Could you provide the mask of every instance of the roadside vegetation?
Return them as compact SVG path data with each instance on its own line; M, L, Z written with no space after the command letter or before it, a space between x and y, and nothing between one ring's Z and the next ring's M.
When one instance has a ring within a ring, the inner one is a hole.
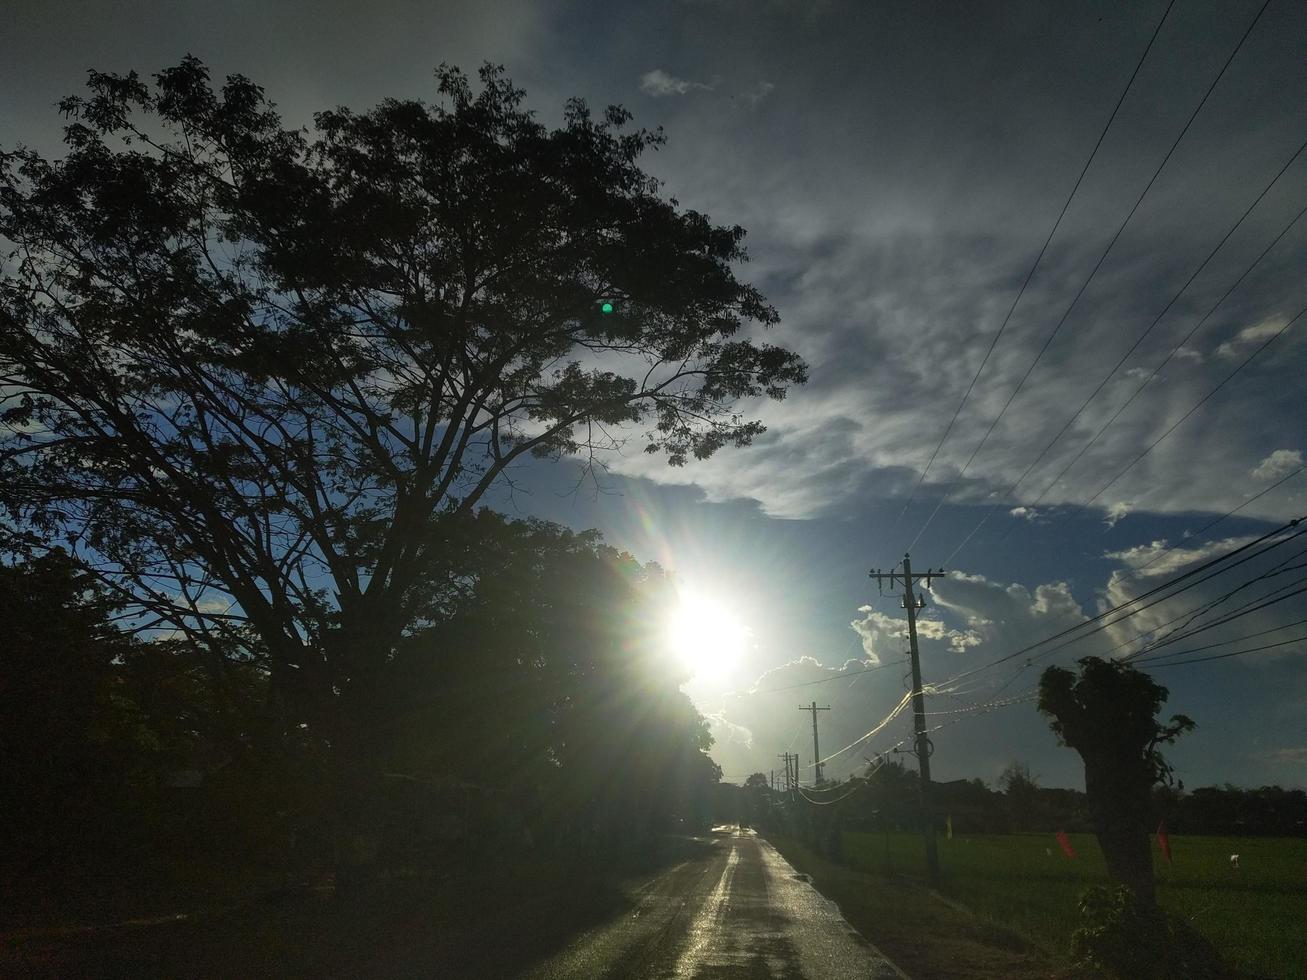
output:
M915 877L898 873L884 873L881 864L871 871L850 862L834 862L816 849L793 837L768 838L799 872L809 875L815 887L838 905L842 914L861 934L915 980L988 980L999 976L1008 980L1098 980L1095 971L1074 965L1064 951L1036 941L1009 922L946 899Z
M1307 918L1307 840L1284 838L1170 836L1174 864L1155 861L1157 895L1161 908L1192 923L1235 969L1254 976L1294 977L1307 975L1307 950L1302 941L1302 924ZM962 835L938 841L942 874L939 893L963 904L988 920L1004 923L1034 945L1064 958L1079 922L1077 906L1084 889L1109 882L1101 851L1093 834L1068 834L1076 858L1067 858L1051 833L1050 834ZM918 877L924 865L924 846L920 834L902 833L844 833L843 852L850 868L883 878ZM1239 868L1231 868L1230 854L1240 854Z

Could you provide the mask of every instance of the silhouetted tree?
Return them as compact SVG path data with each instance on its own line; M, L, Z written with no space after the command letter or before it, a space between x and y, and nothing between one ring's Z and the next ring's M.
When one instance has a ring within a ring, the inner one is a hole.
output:
M1029 830L1040 826L1039 787L1027 764L1014 760L1006 766L999 778L999 786L1005 797L1008 818L1012 827Z
M287 730L303 724L332 746L343 801L371 791L380 681L400 642L433 603L429 586L448 563L430 526L441 513L468 514L511 464L525 456L578 456L585 465L632 437L674 465L748 442L763 428L733 410L740 398L781 397L806 374L796 355L739 335L741 325L775 323L776 311L732 273L744 233L665 200L637 160L662 134L626 129L630 114L614 106L595 119L582 101L570 100L557 130L539 123L500 69L483 68L479 94L456 68L437 71L439 105L391 99L363 115L341 108L317 114L314 131L287 129L258 86L236 75L215 90L202 63L190 57L146 84L136 75L90 74L88 96L64 100L66 155L51 161L26 148L0 154L0 236L15 247L0 289L0 527L11 547L40 548L59 537L140 615L183 631L202 649L251 638L261 647Z
M655 565L644 565L602 544L595 532L577 534L541 521L512 521L483 510L458 535L479 542L460 563L463 586L449 597L446 618L401 642L387 674L381 697L388 715L384 753L388 765L408 773L450 775L527 802L536 840L567 834L594 841L601 850L644 847L650 834L668 828L673 817L706 819L710 792L721 772L705 753L712 741L706 723L679 687L685 679L676 659L667 655L662 626L674 597L669 578Z
M251 799L250 771L243 763L251 751L264 752L263 768L276 756L259 740L257 704L262 680L252 665L229 664L222 685L185 648L185 642L157 636L146 642L118 627L121 605L61 549L31 560L0 567L0 758L4 758L4 778L0 782L0 805L9 829L4 849L16 848L24 866L38 868L54 853L65 866L71 853L79 860L119 860L126 851L166 837L183 838L195 828L171 825L163 801L168 780L183 769L203 774L221 767L246 800Z
M1089 657L1081 659L1079 675L1060 667L1048 667L1040 677L1038 709L1050 719L1050 726L1061 742L1079 752L1084 762L1088 805L1109 872L1114 879L1132 889L1139 903L1152 907L1155 898L1149 835L1152 812L1150 793L1155 783L1168 778L1171 770L1158 749L1195 726L1185 715L1174 715L1168 724L1162 725L1155 718L1169 691L1126 663Z

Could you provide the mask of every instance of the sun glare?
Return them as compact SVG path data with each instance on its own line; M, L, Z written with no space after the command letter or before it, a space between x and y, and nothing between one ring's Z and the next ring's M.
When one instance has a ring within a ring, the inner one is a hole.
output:
M696 679L712 679L722 677L736 665L745 651L747 631L723 604L709 597L695 593L683 593L670 621L669 639L672 650Z

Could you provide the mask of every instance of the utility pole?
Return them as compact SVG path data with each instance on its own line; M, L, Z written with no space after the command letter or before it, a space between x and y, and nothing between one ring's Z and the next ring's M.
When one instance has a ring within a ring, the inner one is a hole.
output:
M926 588L931 587L933 577L942 577L945 573L942 568L914 574L911 569L910 556L905 554L902 572L882 572L877 568L868 574L882 585L888 580L890 587L901 583L904 590L902 601L908 617L912 679L912 699L914 716L915 748L919 769L921 827L925 840L928 874L932 881L938 881L939 869L931 802L931 780L929 759L933 746L926 732L924 697L916 625L916 612L925 605L924 598L915 595L913 585L916 580L923 580Z
M819 707L814 699L810 706L799 706L798 710L811 712L812 716L814 751L815 784L820 784L822 780L822 764L819 750L817 718L817 712L821 710L831 710L830 706Z
M775 758L786 760L786 780L786 792L788 793L791 788L791 779L789 779L789 756L789 752L783 755L779 755Z

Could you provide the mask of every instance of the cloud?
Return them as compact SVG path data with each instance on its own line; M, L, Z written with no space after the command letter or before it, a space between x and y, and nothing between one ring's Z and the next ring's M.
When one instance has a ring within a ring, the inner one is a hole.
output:
M775 84L765 80L759 82L757 85L745 92L742 97L749 105L755 107L769 95L776 88Z
M1010 516L1024 519L1030 521L1036 521L1041 513L1032 507L1018 506L1009 510Z
M671 75L661 69L654 69L641 76L640 83L640 90L654 98L684 95L695 90L710 91L715 87L711 84L685 80Z
M1253 478L1270 481L1283 477L1303 466L1303 453L1299 450L1277 449L1263 459L1250 473Z
M1114 528L1116 524L1131 512L1132 508L1128 502L1123 501L1119 501L1112 504L1107 510L1104 520L1104 524L1109 528Z
M833 709L819 720L823 756L849 745L884 721L904 696L908 677L906 623L902 613L863 606L851 624L867 655L831 667L808 655L766 672L750 689L726 694L719 704L704 707L715 732L723 736L710 754L729 773L765 772L776 764L772 757L796 749L802 755L805 775L811 762L810 719L797 713L798 701L813 699ZM1087 617L1064 582L1043 583L1033 588L995 581L958 571L937 582L928 597L928 614L918 621L923 678L947 690L931 699L931 711L965 712L1023 668L1021 661L966 681L966 691L951 691L943 684L950 676L1084 621ZM1018 757L1058 768L1056 742L1028 703L974 718L950 731L964 734L950 740L946 778L953 774L997 776L1004 763ZM903 740L911 729L907 713L893 719L880 733L838 756L827 769L831 777L861 771L864 755L886 751ZM1092 642L1076 646L1080 655L1102 651L1104 644ZM1019 694L1034 683L1034 673L1004 693ZM1070 780L1075 778L1075 759L1068 754L1063 761ZM1048 761L1032 750L1032 744L1051 753ZM748 745L738 733L748 731Z
M1295 747L1285 747L1271 751L1268 755L1269 761L1277 767L1307 767L1307 746L1299 746Z
M1169 577L1191 566L1242 546L1253 539L1246 537L1230 537L1187 548L1178 546L1171 547L1166 539L1158 539L1145 544L1103 554L1104 558L1122 563L1134 574L1156 577Z
M1253 348L1279 333L1289 322L1289 317L1282 315L1277 315L1265 319L1253 325L1241 329L1232 339L1221 344L1215 351L1218 356L1230 358L1243 356Z
M1292 531L1240 555L1238 563L1213 566L1165 598L1158 596L1128 607L1105 628L1115 656L1127 656L1151 644L1158 656L1183 653L1194 647L1219 655L1224 644L1260 645L1290 638L1273 632L1291 626L1304 615L1301 603L1272 601L1299 585L1291 576L1300 574L1293 549L1277 547L1292 542ZM1100 596L1100 610L1126 605L1157 588L1156 578L1170 579L1252 542L1253 536L1228 538L1193 547L1168 549L1164 539L1103 556L1121 562L1125 567L1114 570ZM1255 652L1245 662L1262 663L1295 655L1295 646Z

